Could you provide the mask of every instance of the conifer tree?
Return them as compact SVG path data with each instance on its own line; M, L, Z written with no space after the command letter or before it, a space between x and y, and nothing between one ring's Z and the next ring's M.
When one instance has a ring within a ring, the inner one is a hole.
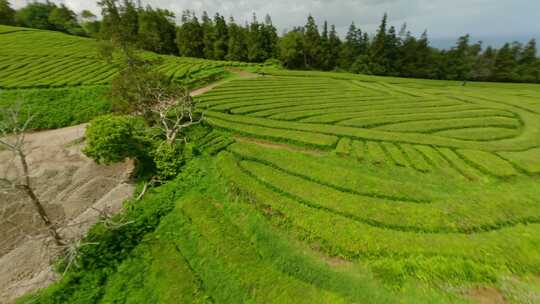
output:
M321 57L320 68L323 70L331 70L332 68L330 60L331 60L330 56L329 35L328 27L328 23L325 19L323 26L323 29L321 34L320 47L320 59Z
M508 42L497 52L496 60L495 60L493 76L495 81L515 81L518 77L516 73L516 65L517 67L516 59L513 52L512 47Z
M248 27L249 31L248 32L248 38L247 42L248 48L248 60L251 62L263 62L265 58L263 49L261 41L261 31L262 25L258 22L257 17L254 13L253 18L251 22Z
M194 12L188 11L184 11L182 15L182 25L178 28L177 33L177 41L179 52L181 56L194 57L202 58L205 55L203 54L204 46L201 37L203 37L203 30Z
M228 27L228 34L229 38L228 45L228 53L226 57L227 60L236 61L248 61L247 50L247 30L244 28L236 24L233 18L231 17Z
M397 35L395 27L391 26L386 36L385 49L387 64L385 75L398 76L398 72L400 68L399 65L400 50L401 46L401 41Z
M214 59L219 60L224 60L228 52L228 41L229 41L227 24L226 23L225 18L218 13L217 12L214 18L215 30L214 54Z
M347 70L349 69L359 54L357 50L358 48L357 33L357 29L353 21L350 26L340 52L339 65L342 69Z
M496 57L497 53L491 46L488 46L484 52L478 57L474 65L473 70L473 79L480 81L488 81L493 80L493 75Z
M318 28L313 17L309 15L305 28L304 37L304 62L306 67L311 69L315 69L320 67L321 59L321 51L320 47L321 43L321 38L319 33Z
M383 75L388 72L389 68L388 56L387 49L388 42L387 33L387 25L388 15L385 13L373 42L370 48L369 56L370 64L370 72L377 75Z
M264 60L272 58L277 58L278 54L278 42L279 38L277 34L277 30L274 26L271 19L270 15L266 15L264 24L261 24L259 40L260 38L261 47L263 51L263 56Z
M202 36L203 42L203 50L204 58L209 59L214 59L214 45L215 41L214 24L212 20L208 15L208 13L204 10L202 17L202 22L203 38Z
M538 82L538 74L540 73L539 68L537 55L538 53L536 41L535 39L531 39L523 49L519 57L518 66L519 64L518 71L520 81L527 82Z
M341 44L342 44L341 40L338 35L335 25L331 25L328 40L328 55L327 64L329 68L330 69L334 69L337 67L338 63L338 59L340 54Z

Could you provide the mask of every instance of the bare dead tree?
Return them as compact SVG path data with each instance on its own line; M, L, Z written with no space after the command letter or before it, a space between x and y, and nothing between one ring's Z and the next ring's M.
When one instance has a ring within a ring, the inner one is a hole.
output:
M153 88L152 91L153 102L148 109L158 118L158 127L162 130L165 136L167 144L172 144L179 140L185 141L185 137L179 138L183 133L184 129L200 123L204 120L204 113L196 114L197 106L189 91L183 88L174 90L169 90L161 88Z
M14 180L3 179L3 181L8 183L13 187L24 191L31 201L35 208L39 216L47 228L48 232L53 239L57 246L61 246L66 245L58 232L58 228L51 220L41 201L36 194L32 186L29 167L27 159L27 155L25 150L26 140L26 134L29 125L35 117L29 113L23 116L20 104L12 107L0 109L0 145L13 153L15 159L18 159L20 165L18 178Z

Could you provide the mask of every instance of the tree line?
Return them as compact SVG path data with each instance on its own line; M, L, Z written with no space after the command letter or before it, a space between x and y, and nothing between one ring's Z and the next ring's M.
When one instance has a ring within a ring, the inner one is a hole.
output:
M330 25L325 21L320 29L313 17L309 16L305 25L296 27L280 36L269 15L261 21L254 15L252 20L244 24L237 23L232 17L227 19L218 13L211 17L205 12L199 17L190 10L182 12L178 25L174 13L164 9L155 9L150 6L140 7L130 0L103 0L98 3L103 8L101 21L89 11L84 11L78 16L63 5L58 6L50 2L29 4L19 10L11 9L8 0L0 0L0 24L8 24L67 32L71 34L91 36L107 40L111 38L111 28L118 24L125 28L131 42L140 48L158 53L218 60L227 60L251 62L263 62L277 58L285 68L294 69L341 71L377 75L436 79L540 83L540 63L535 39L525 44L517 42L507 43L498 49L489 46L485 47L481 42L472 43L469 35L460 37L455 46L448 50L441 50L430 46L427 32L416 38L404 25L398 30L393 26L388 26L388 16L385 14L377 31L372 36L352 23L343 39L339 36L334 25Z

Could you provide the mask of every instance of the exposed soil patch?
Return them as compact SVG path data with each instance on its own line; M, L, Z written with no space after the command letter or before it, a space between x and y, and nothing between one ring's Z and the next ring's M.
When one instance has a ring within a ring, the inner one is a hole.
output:
M201 88L193 90L190 95L194 97L204 94L221 85L226 82L228 81L226 80L224 81L220 81ZM235 74L239 77L242 78L254 78L259 76L259 75L236 68L227 68L226 70Z
M83 138L86 124L62 129L27 134L27 151L32 183L41 201L54 222L58 224L64 237L81 237L99 218L99 213L90 207L101 210L106 209L112 212L117 212L121 209L123 201L133 194L134 186L127 181L134 164L127 162L111 166L99 166L81 152L84 145ZM0 193L0 303L8 303L17 297L33 290L44 287L54 281L55 277L49 266L54 253L48 249L44 240L44 226L25 194L15 189L9 189ZM9 150L0 151L0 177L11 179L17 176L18 164Z
M470 290L467 294L469 298L480 304L504 304L508 303L501 292L495 288L489 287L478 287Z
M239 77L244 78L253 78L261 76L259 75L254 73L248 72L239 68L230 67L226 69L228 71L237 74Z

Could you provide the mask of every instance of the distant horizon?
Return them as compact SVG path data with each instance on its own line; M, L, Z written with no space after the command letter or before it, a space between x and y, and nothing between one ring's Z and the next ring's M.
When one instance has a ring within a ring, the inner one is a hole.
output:
M349 25L353 21L363 30L371 34L375 32L384 13L389 14L389 23L399 29L403 23L407 23L410 31L417 37L426 29L433 45L448 49L450 41L468 33L476 40L483 40L496 47L501 45L500 41L511 42L515 40L523 42L532 38L540 39L540 1L523 0L505 1L465 0L456 0L450 3L444 0L342 0L338 1L300 0L293 3L283 0L266 1L260 0L244 1L232 0L141 0L141 4L170 10L179 17L182 11L187 9L193 10L199 15L206 10L211 16L217 12L228 18L232 16L241 24L250 20L253 12L262 20L267 12L271 17L280 34L285 30L297 26L304 25L309 14L313 15L320 27L325 19L331 24L335 24L340 36L345 36ZM63 3L79 14L83 9L88 9L100 16L100 10L95 0L51 0L55 3ZM27 4L27 0L9 0L17 9Z
M471 35L470 43L476 43L480 40L484 49L489 46L496 48L500 48L506 43L511 43L516 41L524 44L528 43L531 39L535 39L537 43L540 42L540 34L538 34L530 37L526 36L508 36L504 35L498 36L477 36ZM455 46L458 38L463 35L453 37L429 37L431 47L432 46L441 49L449 49L454 46Z

